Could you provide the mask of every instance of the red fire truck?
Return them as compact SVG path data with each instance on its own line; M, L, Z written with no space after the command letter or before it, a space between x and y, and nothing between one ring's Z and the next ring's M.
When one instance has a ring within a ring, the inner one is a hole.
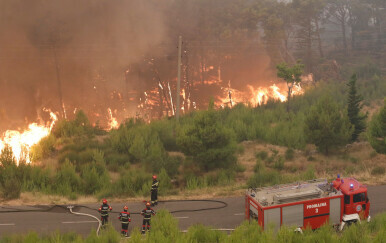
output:
M341 179L339 175L332 183L328 183L326 179L319 179L307 181L260 188L252 188L248 189L245 197L245 211L246 219L251 220L256 220L263 229L269 225L273 225L277 229L282 225L286 225L291 227L295 227L297 231L302 231L303 228L310 227L314 229L321 227L324 223L329 223L342 230L346 224L350 224L354 222L360 222L361 218L370 221L370 203L367 194L367 188L363 185L353 178L345 178Z

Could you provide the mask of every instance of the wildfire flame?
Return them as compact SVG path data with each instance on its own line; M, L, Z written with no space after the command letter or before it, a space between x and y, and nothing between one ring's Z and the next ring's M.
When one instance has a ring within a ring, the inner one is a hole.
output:
M108 126L109 124L109 129L107 130L117 129L119 126L119 124L116 118L114 116L113 118L112 112L110 108L108 108L109 115L110 117L109 116L109 121Z
M25 159L27 163L30 163L29 153L32 146L36 144L43 138L49 135L54 125L57 120L57 116L52 112L50 111L51 122L46 125L40 125L36 123L32 123L28 125L28 129L22 132L14 130L6 130L0 138L0 148L1 152L7 145L11 148L18 165L21 159Z
M254 106L257 106L265 104L271 99L276 100L283 102L287 101L287 97L288 93L287 87L284 85L278 85L274 84L268 87L258 87L256 88L250 85L247 85L248 89L248 92L244 92L234 89L230 88L230 86L227 88L223 88L223 91L225 98L220 97L219 99L221 103L220 106L224 106L224 104L229 104L231 105L239 103L248 103ZM300 95L304 93L303 89L298 85L294 85L292 88L292 95Z

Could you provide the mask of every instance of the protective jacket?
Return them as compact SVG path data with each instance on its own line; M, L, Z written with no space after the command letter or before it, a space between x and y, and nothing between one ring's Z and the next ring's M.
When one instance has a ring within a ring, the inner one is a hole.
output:
M155 211L151 208L146 208L142 210L141 215L145 216L144 217L144 219L151 219L151 216L154 215L155 215Z
M131 223L131 220L130 213L126 211L124 211L120 213L118 218L122 223L123 224L129 224L130 221Z
M102 204L100 208L98 210L101 214L102 217L104 217L108 216L109 211L113 210L112 209L112 207L107 204Z
M151 190L154 191L158 191L159 182L155 179L155 181L154 179L152 185Z

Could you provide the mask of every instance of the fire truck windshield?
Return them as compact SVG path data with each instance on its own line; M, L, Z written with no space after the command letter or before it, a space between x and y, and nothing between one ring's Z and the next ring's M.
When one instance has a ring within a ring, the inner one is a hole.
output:
M355 203L365 201L366 195L365 197L365 193L357 193L359 194L354 194L353 197L353 202Z

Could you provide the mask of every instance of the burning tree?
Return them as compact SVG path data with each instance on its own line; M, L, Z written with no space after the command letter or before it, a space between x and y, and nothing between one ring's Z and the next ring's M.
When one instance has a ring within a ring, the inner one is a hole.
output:
M302 64L298 61L294 66L290 67L287 63L283 63L279 64L276 66L277 70L277 76L285 80L287 84L288 89L287 108L287 112L289 112L290 104L290 99L292 92L293 87L294 85L298 85L301 81L301 76L303 71L304 65Z

